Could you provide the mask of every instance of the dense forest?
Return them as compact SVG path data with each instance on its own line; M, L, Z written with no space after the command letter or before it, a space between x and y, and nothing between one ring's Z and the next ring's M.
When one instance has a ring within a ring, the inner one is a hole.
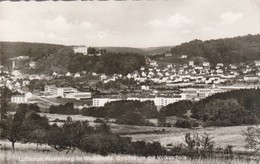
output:
M195 58L199 58L208 60L213 65L220 62L223 63L237 63L255 60L260 60L260 34L256 35L248 35L240 37L228 38L212 40L205 41L197 40L198 39L185 43L181 44L172 48L171 50L172 56L164 57L164 54L160 55L154 56L154 59L164 61L179 62L179 57L182 55L188 55L188 60L192 60Z
M111 75L115 73L121 74L125 75L136 70L145 65L145 58L143 55L126 53L128 54L112 53L109 52L100 56L95 55L93 56L85 56L82 54L74 54L73 50L69 48L64 48L57 51L57 53L48 55L38 60L36 68L34 71L37 73L38 72L51 73L55 71L59 73L63 73L70 72L74 73L76 72L87 71L87 72L91 71L99 73L104 73L108 75Z
M3 63L7 62L8 57L9 58L21 56L28 56L34 60L36 60L45 56L46 55L55 53L60 49L66 47L62 45L51 44L41 43L36 43L18 42L0 42L2 56L1 57L1 61L3 61Z
M137 101L131 101L123 100L121 101L117 101L108 103L103 107L98 107L88 108L82 109L82 115L89 116L99 117L108 118L115 118L116 120L115 122L119 124L138 125L152 125L151 123L146 120L147 119L153 118L157 118L158 116L157 108L156 107L152 101L147 101L143 102Z
M248 89L244 90L236 90L228 92L223 93L219 93L202 100L194 104L192 110L192 117L201 120L205 122L207 126L229 126L245 124L255 124L259 122L260 118L260 89Z

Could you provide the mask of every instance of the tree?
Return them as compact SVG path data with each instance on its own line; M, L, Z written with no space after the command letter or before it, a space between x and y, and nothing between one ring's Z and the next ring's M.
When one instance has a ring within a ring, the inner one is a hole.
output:
M245 147L249 149L254 149L256 153L260 150L260 127L248 127L246 130L242 131L242 136L243 134L246 145Z
M211 140L213 139L209 134L205 133L200 135L197 133L194 134L190 133L186 133L185 136L185 144L186 146L184 147L186 150L188 156L193 157L197 157L204 158L209 157L212 155L214 147L214 141Z
M166 116L163 114L159 113L157 120L158 120L158 126L165 126L166 124Z
M84 135L89 134L94 132L94 130L93 128L89 126L88 121L81 122L79 121L72 121L71 117L67 117L67 121L63 124L62 128L65 134L65 138L67 139L68 143L67 153L71 150L73 153L75 149L75 148L80 146L79 145L80 140L83 136Z
M36 143L38 149L38 145L47 143L46 142L45 140L46 136L46 133L49 127L48 119L46 117L42 117L39 115L34 111L28 111L23 122L23 126L25 130L24 136L23 137L23 141L25 142Z
M182 120L178 119L175 124L177 126L175 127L187 128L191 128L192 126L191 122L188 120Z
M58 151L62 151L68 149L69 145L69 142L67 136L66 138L66 134L61 127L57 126L57 124L52 124L54 125L51 125L47 132L46 138L47 142L48 145L52 147L56 150Z
M182 101L176 102L168 105L162 108L160 112L167 116L180 116L186 113L187 111L192 109L193 105L194 104L190 101L188 100L184 100Z
M3 125L3 134L2 132L3 137L9 140L12 144L12 149L14 152L15 148L15 143L18 141L22 140L23 132L24 128L22 126L22 122L23 118L17 115L20 115L18 114L13 115L15 116L8 115L7 117L2 124Z
M5 98L1 100L0 109L0 120L3 119L5 119L7 114L8 108L8 104L6 99Z

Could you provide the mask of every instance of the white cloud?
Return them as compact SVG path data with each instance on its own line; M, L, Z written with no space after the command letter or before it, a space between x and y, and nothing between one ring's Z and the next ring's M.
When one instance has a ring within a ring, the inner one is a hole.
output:
M185 34L189 34L193 32L192 31L188 29L184 30L182 30L181 33Z
M186 16L182 15L178 13L164 20L155 19L146 23L145 25L147 26L156 27L168 27L166 28L175 27L183 27L185 25L189 24L193 22L191 19Z
M226 12L226 13L221 14L220 17L221 21L220 24L226 25L235 23L236 22L240 19L243 18L244 15L241 13Z
M97 33L97 37L100 39L106 38L108 36L108 32L106 31L100 31Z
M93 25L90 23L86 21L84 21L80 23L80 26L83 28L91 28Z
M162 23L163 22L157 19L154 20L150 21L145 24L146 26L157 27L164 26L164 24Z
M166 25L170 27L180 27L184 25L192 23L193 21L187 17L182 15L178 13L179 14L176 14L172 16L167 20Z
M67 21L63 16L60 15L58 16L54 19L50 20L46 20L45 22L45 26L48 30L58 32L67 32L72 28L72 24L68 22Z

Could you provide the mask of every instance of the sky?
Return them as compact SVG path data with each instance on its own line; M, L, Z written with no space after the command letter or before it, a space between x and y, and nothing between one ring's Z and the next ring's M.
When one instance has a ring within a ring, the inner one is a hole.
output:
M146 0L138 1L129 0L127 1L88 1L54 2L50 1L42 2L0 2L0 41L17 41L32 42L51 43L69 45L104 46L137 47L143 47L170 46L197 39L205 40L239 36L250 34L260 34L260 0L156 0L150 1Z

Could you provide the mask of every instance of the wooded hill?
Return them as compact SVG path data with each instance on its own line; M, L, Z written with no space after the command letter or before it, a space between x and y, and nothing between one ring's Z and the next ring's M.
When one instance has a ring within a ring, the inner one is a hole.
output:
M57 52L60 49L65 47L66 46L54 44L38 43L19 42L0 42L1 50L0 48L2 56L1 57L1 61L6 62L8 58L11 58L21 56L28 56L34 60L36 60L48 54L52 54Z
M219 39L203 41L197 39L192 41L181 44L172 48L171 50L172 56L168 57L164 57L164 54L160 55L154 56L154 59L161 61L169 62L180 62L180 55L188 55L188 59L185 60L194 60L194 58L199 58L208 60L211 64L221 63L225 63L229 64L232 63L249 62L255 60L260 60L260 34L255 35L249 35L230 38Z

